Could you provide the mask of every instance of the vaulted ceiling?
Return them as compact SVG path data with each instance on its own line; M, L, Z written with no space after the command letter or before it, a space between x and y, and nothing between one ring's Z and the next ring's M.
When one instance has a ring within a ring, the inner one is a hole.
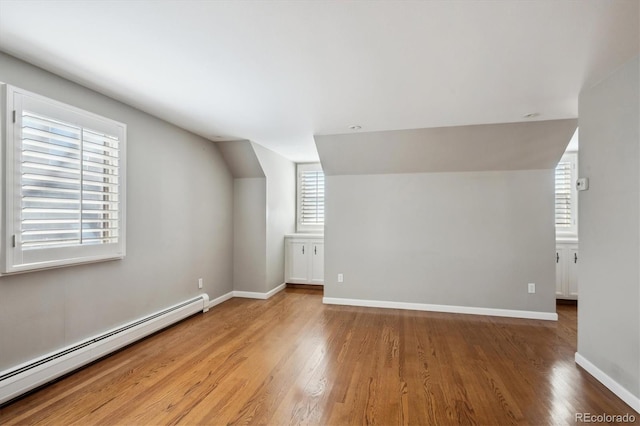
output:
M361 126L360 132L519 122L525 114L536 113L532 121L577 118L577 100L580 89L597 81L639 52L639 2L634 0L444 1L158 1L154 0L120 1L0 0L0 49L8 53L213 140L249 139L298 162L318 159L313 135L349 133L349 125Z

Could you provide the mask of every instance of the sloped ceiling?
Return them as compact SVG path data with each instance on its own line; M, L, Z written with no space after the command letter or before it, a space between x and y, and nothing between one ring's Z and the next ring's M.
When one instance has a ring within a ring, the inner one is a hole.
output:
M399 173L487 171L549 169L555 167L577 128L577 119L557 120L498 124L462 126L407 130L328 135L314 137L324 172L328 175L376 174Z
M525 113L540 112L539 120L576 118L579 91L639 54L639 0L349 1L233 1L0 0L0 50L150 113L212 140L249 139L297 162L318 159L312 135L345 133L350 125L360 125L366 132L466 125L519 122Z
M254 178L265 177L265 174L250 141L244 140L239 141L223 141L216 143L234 178Z

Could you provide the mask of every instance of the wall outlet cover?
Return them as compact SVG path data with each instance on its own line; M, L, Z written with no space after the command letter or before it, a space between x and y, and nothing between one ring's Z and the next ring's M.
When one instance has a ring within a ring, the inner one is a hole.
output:
M587 178L578 178L576 182L576 189L579 191L584 191L589 189L589 179Z

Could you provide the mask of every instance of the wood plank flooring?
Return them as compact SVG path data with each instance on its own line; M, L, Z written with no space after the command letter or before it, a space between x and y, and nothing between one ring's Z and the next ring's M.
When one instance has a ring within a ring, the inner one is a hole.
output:
M575 364L573 358L576 348L576 306L558 305L559 322L323 305L321 292L302 288L288 289L268 300L232 299L203 314L199 314L112 355L34 393L0 409L0 424L115 425L198 424L337 425L360 424L397 425L443 425L574 424L575 413L608 414L634 414L638 425L640 416Z

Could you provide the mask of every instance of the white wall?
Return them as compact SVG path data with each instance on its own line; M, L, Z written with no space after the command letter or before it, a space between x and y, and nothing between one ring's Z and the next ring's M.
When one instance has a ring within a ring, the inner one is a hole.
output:
M555 312L555 237L553 221L554 195L554 171L544 170L332 176L326 176L325 269L325 297L343 298L548 312ZM537 294L527 294L528 282L536 282ZM344 283L337 284L337 273L344 273Z
M581 93L579 103L580 148L579 155L579 175L590 179L590 189L580 193L579 204L580 250L579 274L580 296L578 315L578 353L635 396L640 399L640 156L639 59L636 57L604 80Z
M232 177L215 144L137 110L37 68L0 52L0 80L125 123L128 127L127 256L122 260L0 277L0 371L196 295L205 290L213 299L232 290L232 211L233 189ZM197 290L197 279L204 278L204 290Z

